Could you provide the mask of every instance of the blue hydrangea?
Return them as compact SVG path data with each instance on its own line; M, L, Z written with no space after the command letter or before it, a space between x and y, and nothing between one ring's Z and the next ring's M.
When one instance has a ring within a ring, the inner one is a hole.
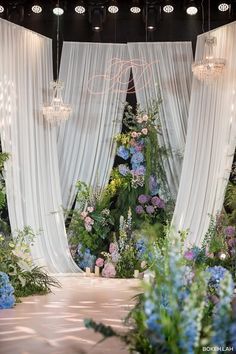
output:
M0 272L0 309L8 309L13 307L15 303L14 290L9 280L9 278L7 274L3 272Z
M126 160L130 157L130 153L129 150L122 145L123 146L120 146L117 150L117 155L125 160Z
M130 171L127 165L123 164L120 164L118 167L119 173L124 176L126 176Z
M137 251L137 255L138 259L141 259L144 255L146 252L146 244L144 239L140 239L136 242L135 247Z
M220 266L216 266L212 267L209 267L205 270L210 273L210 277L209 282L212 286L214 284L216 285L220 283L220 282L224 277L227 271L224 267Z
M135 165L140 164L144 161L144 156L142 152L137 152L134 154L133 155L131 159L131 163L133 164L137 164Z

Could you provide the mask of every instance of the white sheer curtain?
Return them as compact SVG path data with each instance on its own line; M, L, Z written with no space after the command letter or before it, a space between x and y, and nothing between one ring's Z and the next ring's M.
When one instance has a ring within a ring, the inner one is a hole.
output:
M235 22L210 32L217 38L217 45L215 49L215 56L226 58L226 70L222 77L212 85L200 82L196 79L193 80L189 117L189 122L185 153L179 191L173 221L174 226L178 229L190 229L187 245L194 244L200 245L208 228L209 224L210 215L215 216L217 212L221 210L224 198L225 188L227 184L231 168L236 141L236 44L235 40L236 36L236 22ZM198 37L196 53L196 60L202 59L204 46L204 40L207 33Z
M60 79L65 82L64 101L72 103L73 111L72 116L68 122L60 126L58 136L58 144L59 164L63 204L64 208L70 209L75 198L76 190L75 186L77 181L80 180L92 186L104 186L108 181L109 175L113 165L115 149L114 148L114 136L120 131L130 72L130 68L126 60L126 54L127 48L125 44L79 43L65 42L63 46L60 73Z
M167 174L168 184L172 197L176 199L182 167L182 162L185 145L186 135L192 76L191 70L192 58L192 49L191 42L166 42L152 43L128 43L128 48L131 60L134 60L133 71L134 81L138 103L140 103L142 108L146 108L152 99L158 99L161 94L162 103L160 109L160 117L162 132L162 136L159 136L159 143L167 148L171 150L169 156L165 161L165 169Z
M61 198L56 141L56 131L47 124L40 113L41 106L48 101L48 91L49 83L52 78L52 63L51 40L6 21L0 19L0 115L1 137L3 151L10 153L10 158L6 165L6 181L8 208L12 230L21 229L26 225L31 226L34 231L40 231L32 248L32 255L36 264L44 266L51 272L75 272L79 270L71 258L66 237L63 214L61 210L62 203Z

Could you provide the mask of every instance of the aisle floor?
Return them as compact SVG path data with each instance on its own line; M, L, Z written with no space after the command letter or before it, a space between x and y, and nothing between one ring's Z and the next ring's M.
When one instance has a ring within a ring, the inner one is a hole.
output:
M78 276L71 276L69 277L60 277L59 280L62 284L62 288L54 288L52 293L45 296L35 296L22 299L22 303L16 305L13 309L0 311L0 354L96 354L126 354L129 352L124 348L124 344L114 337L98 344L97 343L102 337L91 330L87 330L84 326L83 322L84 318L92 318L100 322L110 325L118 331L122 331L126 330L122 321L134 304L133 296L139 292L139 281L134 279L127 280L117 279L89 278Z

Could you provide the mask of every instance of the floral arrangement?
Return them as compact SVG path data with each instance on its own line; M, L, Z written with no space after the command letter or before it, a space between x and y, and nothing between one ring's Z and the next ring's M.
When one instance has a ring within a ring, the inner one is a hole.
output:
M229 271L222 267L197 267L193 268L188 264L184 254L183 240L172 232L168 232L163 248L156 248L154 252L156 259L154 270L154 280L145 284L144 293L139 299L137 306L130 313L126 323L132 328L126 335L115 332L111 333L108 327L90 320L85 321L86 326L102 333L105 337L113 335L119 336L129 347L132 352L153 354L160 353L166 353L197 354L203 352L203 347L232 347L235 343L235 336L233 332L236 326L236 322L232 312L231 303L233 298L234 286L233 280ZM213 302L211 288L216 290Z
M227 225L227 215L223 214L218 214L215 219L211 218L210 226L204 240L201 248L195 246L187 250L184 255L185 259L192 265L197 264L198 267L202 264L207 265L211 267L217 266L221 266L229 270L236 280L236 227L233 225Z
M117 135L115 139L117 146L116 155L119 162L117 166L113 168L109 184L102 190L98 188L92 189L82 182L77 183L78 190L76 207L74 211L69 229L69 240L73 257L81 269L94 267L94 256L99 259L98 264L103 259L102 271L102 275L108 277L131 277L136 269L142 271L141 263L146 264L140 261L136 247L135 232L129 230L122 215L132 213L133 227L134 231L141 229L146 222L153 224L160 223L161 238L163 235L162 230L168 217L166 211L169 204L169 196L166 185L166 180L162 160L166 152L158 145L158 134L161 134L158 114L159 102L153 102L146 112L141 111L140 107L134 112L130 106L126 107L125 115L123 121L126 132ZM110 251L112 245L116 246L116 256ZM124 220L124 228L121 227L121 220Z
M15 303L15 298L13 294L14 294L14 289L11 284L9 278L7 274L3 272L0 272L0 309L8 309L13 307Z
M72 254L75 260L82 269L88 267L92 268L96 257L102 250L107 248L109 244L109 240L114 223L113 218L108 207L109 205L101 190L97 189L94 190L90 188L83 182L77 182L78 192L77 200L79 206L75 211L74 209L72 220L70 226L70 232L71 236L69 241L72 249Z
M97 258L96 262L96 266L102 269L102 276L108 278L117 276L121 278L125 278L134 277L134 270L144 271L147 267L148 263L146 261L146 250L147 252L146 241L142 238L136 240L135 235L132 230L132 214L129 208L127 220L126 221L122 215L120 218L119 235L118 240L114 235L114 242L111 242L109 246L109 252L101 252L101 257Z
M26 227L22 230L15 231L14 237L0 235L0 268L1 272L8 274L11 283L14 289L15 296L18 297L36 294L44 294L50 292L51 286L60 286L57 280L51 277L41 268L34 265L31 258L29 245L34 242L35 235L30 227Z
M169 193L166 184L166 179L162 161L163 157L167 152L158 145L158 134L161 134L158 114L159 106L159 102L155 102L149 107L148 112L142 112L138 106L135 114L131 107L127 105L125 116L123 120L124 125L128 131L117 135L115 138L117 145L117 149L116 153L120 163L113 169L110 182L106 189L109 194L116 198L115 210L118 217L123 214L127 213L130 207L134 213L136 206L138 195L148 194L152 197L159 197L158 193L162 193L169 201ZM136 221L137 227L139 227L139 218L137 214ZM141 205L136 209L141 213ZM155 216L159 210L156 209ZM164 209L164 205L160 208Z

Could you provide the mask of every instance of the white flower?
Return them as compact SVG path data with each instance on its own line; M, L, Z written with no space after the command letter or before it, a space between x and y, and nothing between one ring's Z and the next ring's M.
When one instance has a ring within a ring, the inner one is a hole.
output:
M94 210L94 208L92 207L88 207L87 210L89 213L93 212Z
M144 116L143 114L142 120L145 122L149 121L148 120L148 115L146 113Z

